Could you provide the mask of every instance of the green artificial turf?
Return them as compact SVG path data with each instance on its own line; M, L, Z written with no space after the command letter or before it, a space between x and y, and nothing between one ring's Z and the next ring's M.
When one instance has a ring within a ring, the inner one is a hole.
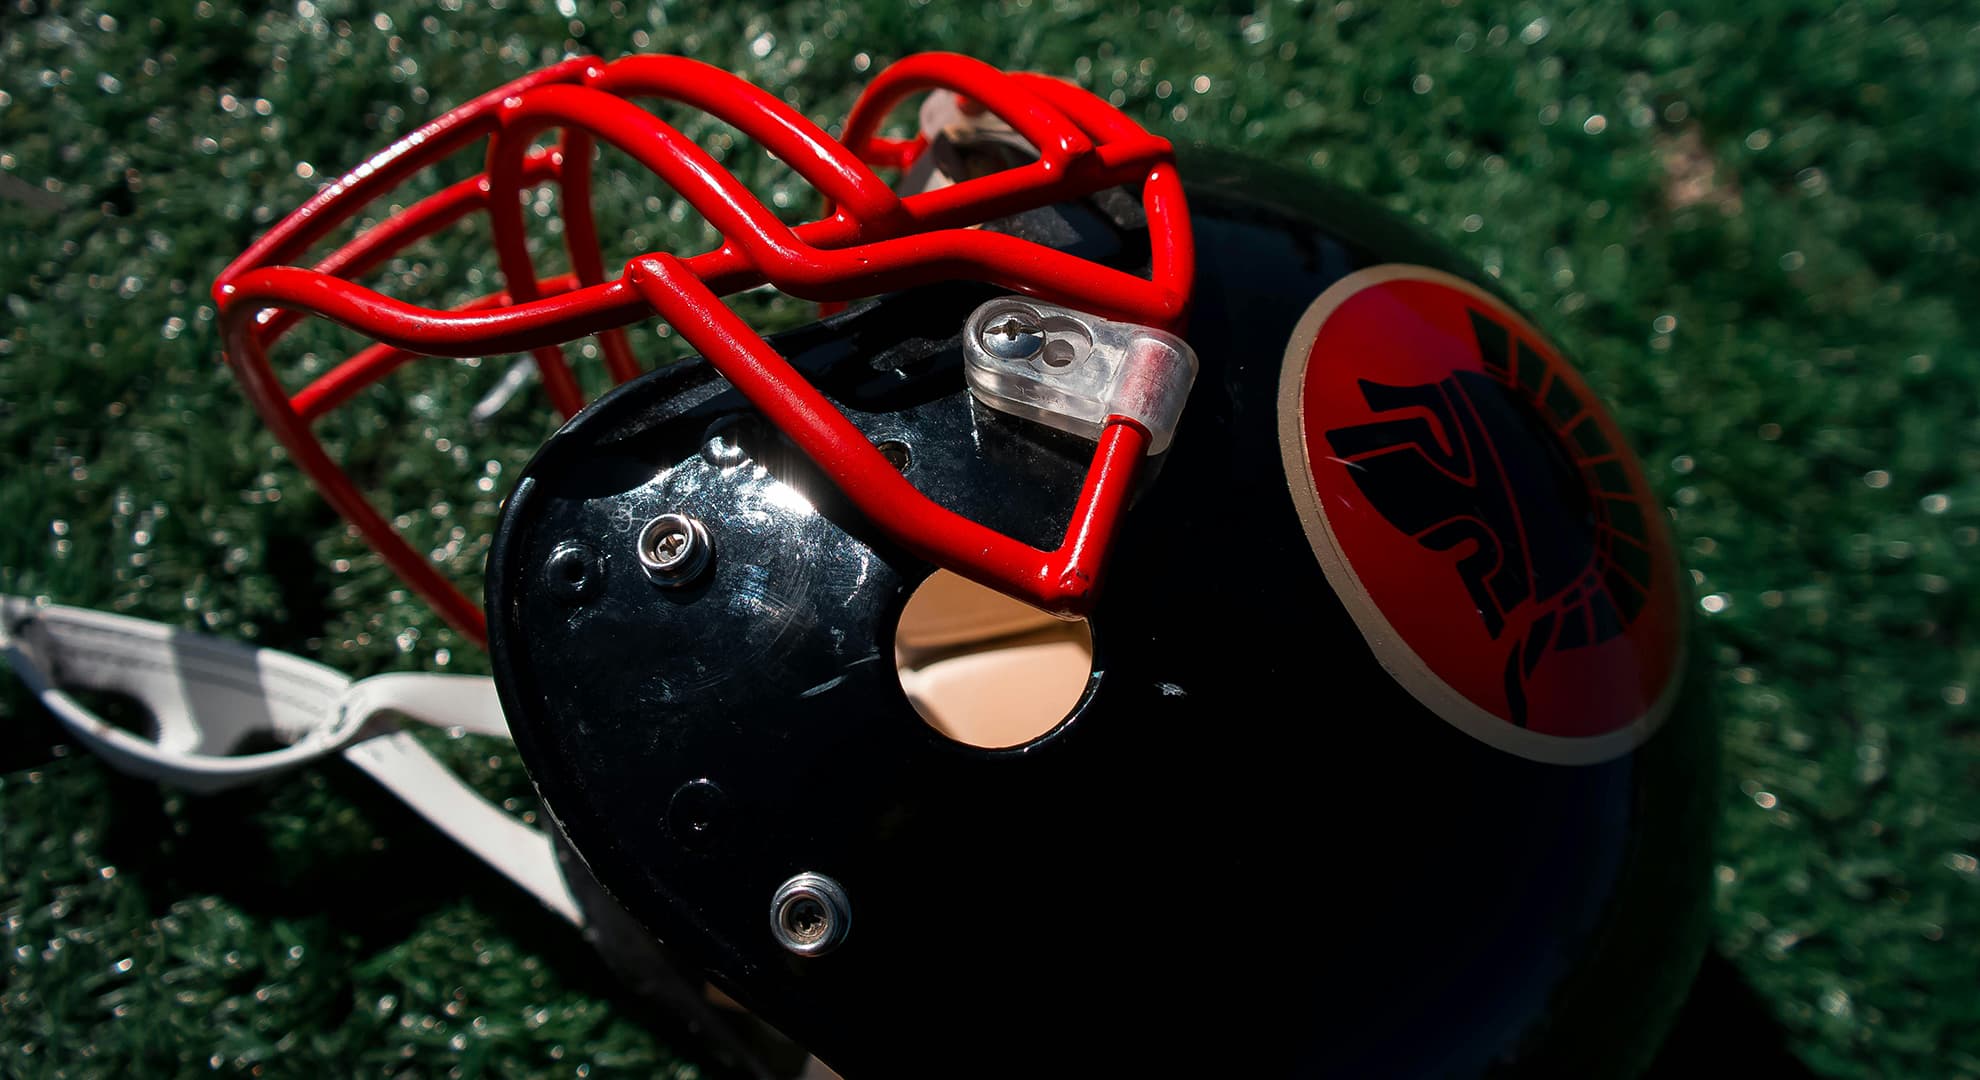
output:
M1094 0L853 5L626 2L233 5L9 0L0 29L0 590L110 609L297 651L358 675L393 669L485 671L485 659L407 594L300 479L220 366L208 285L224 263L322 182L450 105L571 52L680 51L749 75L824 123L842 117L866 74L907 52L946 47L1078 79L1160 131L1306 167L1394 206L1498 276L1609 398L1666 496L1703 606L1701 648L1722 699L1727 757L1717 875L1717 945L1807 1066L1835 1077L1980 1075L1980 592L1980 363L1973 298L1980 293L1980 3L1851 2L1119 4ZM118 777L74 748L11 679L0 680L0 1073L11 1075L587 1075L694 1071L657 1041L580 941L338 764L234 795L198 800ZM324 428L406 533L465 582L476 580L496 502L551 421L519 403L479 428L462 419L508 361L415 363ZM700 249L707 234L672 194L630 175L604 180L607 263L647 248ZM381 276L395 294L434 303L494 287L485 230L434 241ZM796 220L816 205L781 169L710 122L676 117ZM441 750L525 818L533 813L526 779L506 746L440 740ZM293 381L350 351L351 335L312 327L278 361ZM756 294L738 303L766 323L802 318L803 306ZM553 265L552 214L532 219Z

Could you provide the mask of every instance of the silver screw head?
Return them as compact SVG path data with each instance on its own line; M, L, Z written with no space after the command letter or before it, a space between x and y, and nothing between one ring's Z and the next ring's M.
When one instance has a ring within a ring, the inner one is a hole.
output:
M789 951L799 956L814 957L827 953L841 945L850 932L851 916L849 900L843 888L834 880L821 874L806 872L790 877L774 894L770 912L771 931L776 940Z
M978 336L983 347L988 353L1001 359L1017 361L1026 360L1038 354L1044 346L1045 335L1042 327L1025 313L1009 312L996 315L986 320L979 329Z
M700 574L707 564L712 548L706 529L697 519L670 512L652 519L640 531L636 545L636 554L643 569L655 583L671 586L686 584Z

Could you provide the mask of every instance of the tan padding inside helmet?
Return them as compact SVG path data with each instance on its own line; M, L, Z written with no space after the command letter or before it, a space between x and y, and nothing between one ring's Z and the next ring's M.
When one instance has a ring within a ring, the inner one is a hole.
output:
M1091 633L1085 621L1064 621L950 573L940 572L923 584L911 599L897 628L896 659L902 687L920 715L946 736L976 747L999 748L1022 744L1056 727L1071 711L1084 692L1092 671Z
M937 572L917 589L896 630L896 650L907 664L920 654L987 642L994 639L1015 636L1063 624L1063 620L949 572Z

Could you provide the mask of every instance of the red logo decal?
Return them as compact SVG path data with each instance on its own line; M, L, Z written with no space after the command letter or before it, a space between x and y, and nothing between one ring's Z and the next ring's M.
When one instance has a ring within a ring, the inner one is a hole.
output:
M1317 556L1383 664L1429 708L1487 742L1538 760L1577 764L1607 759L1640 744L1667 712L1681 661L1680 589L1662 512L1614 422L1557 350L1506 305L1459 278L1418 267L1390 265L1357 272L1328 290L1303 318L1287 354L1280 401L1282 440L1290 482Z

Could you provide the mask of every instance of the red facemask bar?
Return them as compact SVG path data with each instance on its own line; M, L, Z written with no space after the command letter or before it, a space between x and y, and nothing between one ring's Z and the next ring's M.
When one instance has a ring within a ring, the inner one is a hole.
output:
M615 384L641 373L620 328L658 314L805 452L892 539L931 562L1047 610L1076 615L1090 608L1103 560L1151 436L1138 422L1109 416L1061 547L1044 552L942 508L913 487L834 406L718 298L765 283L799 298L837 303L944 279L979 279L1099 316L1174 332L1184 319L1194 265L1188 216L1170 145L1085 91L1042 75L1006 73L958 54L916 54L882 71L853 107L840 143L775 97L726 72L683 57L575 58L467 102L386 149L294 211L222 272L215 286L228 362L255 406L318 489L449 623L478 642L486 640L483 611L394 530L321 446L312 424L415 356L463 357L530 351L552 404L568 418L585 404L561 344L594 334ZM910 167L927 148L926 140L879 138L877 127L907 95L949 89L1000 118L1038 149L1038 160L920 194L899 197L872 169ZM595 138L618 147L681 194L724 238L719 248L693 256L639 255L608 281L591 208L591 163ZM1035 243L969 226L1117 186L1140 186L1152 245L1153 279L1142 279ZM480 211L489 213L506 290L447 312L406 304L352 282L407 246ZM628 98L663 98L703 110L738 128L823 193L829 214L797 227L786 226L704 150ZM310 268L287 265L406 178L481 138L488 138L487 169L369 228ZM376 340L291 396L273 374L265 350L307 314L328 318ZM558 184L572 273L539 279L526 249L521 198L528 189ZM555 148L531 150L537 136L561 128Z

